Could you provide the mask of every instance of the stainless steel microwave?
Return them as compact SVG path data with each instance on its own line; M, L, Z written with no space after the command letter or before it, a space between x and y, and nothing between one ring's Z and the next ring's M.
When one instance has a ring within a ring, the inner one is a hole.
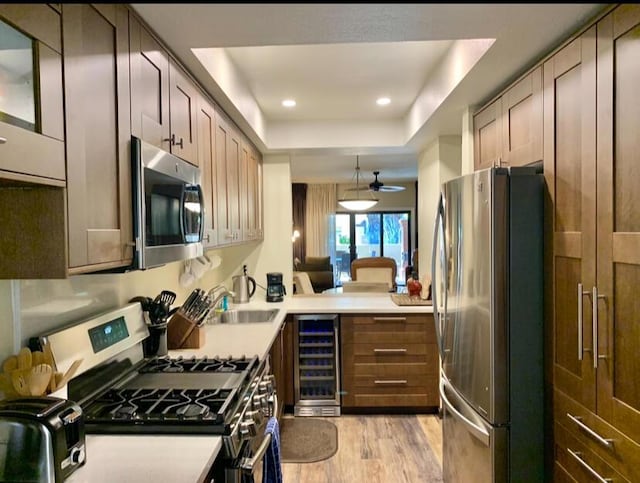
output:
M132 137L131 144L135 250L133 264L133 269L146 269L172 262L198 257L203 254L202 240L204 225L204 200L200 182L201 176L199 168L136 137Z

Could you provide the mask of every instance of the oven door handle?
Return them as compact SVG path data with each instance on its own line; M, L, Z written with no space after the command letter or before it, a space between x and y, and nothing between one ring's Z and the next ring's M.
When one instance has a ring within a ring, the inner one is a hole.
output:
M261 461L264 455L271 443L272 436L271 433L266 434L256 452L251 458L242 458L239 465L241 470L251 473L253 473L254 466ZM272 395L274 403L274 410L273 417L277 417L278 403L278 399L275 393Z
M266 451L271 443L272 436L270 433L265 435L262 442L256 451L255 455L250 458L242 458L239 466L241 470L251 473L253 474L254 466L261 461Z

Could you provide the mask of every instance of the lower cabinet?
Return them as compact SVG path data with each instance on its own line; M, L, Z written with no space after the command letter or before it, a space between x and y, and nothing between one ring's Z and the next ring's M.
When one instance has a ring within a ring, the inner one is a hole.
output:
M439 403L438 386L438 356L433 315L429 314L358 315L344 314L340 318L341 328L342 408L375 407L414 408L437 407Z
M287 316L270 350L271 369L275 380L275 386L279 404L279 417L283 412L285 408L294 406L293 371L293 327L292 316Z

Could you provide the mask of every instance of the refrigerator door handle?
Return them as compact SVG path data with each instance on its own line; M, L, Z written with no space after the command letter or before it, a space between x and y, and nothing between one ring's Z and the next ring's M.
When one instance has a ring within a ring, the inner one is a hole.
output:
M476 424L465 416L453 406L453 405L448 399L445 393L445 385L441 377L440 388L440 396L444 407L457 419L465 425L467 430L475 437L486 446L490 446L490 435L484 428Z
M432 292L432 298L434 313L434 318L436 333L436 339L441 359L444 359L444 329L443 325L445 321L446 313L446 272L443 274L444 280L444 289L443 298L445 302L442 313L439 309L437 294L436 267L436 261L437 255L443 255L438 249L438 242L439 228L442 227L442 234L444 237L444 213L443 196L441 192L439 198L434 227L434 232L432 250L431 268ZM446 262L446 254L445 259Z

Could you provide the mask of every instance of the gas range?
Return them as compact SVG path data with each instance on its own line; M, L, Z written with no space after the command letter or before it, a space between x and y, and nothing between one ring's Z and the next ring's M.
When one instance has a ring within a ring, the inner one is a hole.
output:
M238 407L256 376L260 376L260 362L256 355L252 358L210 358L205 356L200 358L193 357L188 359L163 357L148 360L122 381L87 401L83 406L85 422L89 432L102 433L170 433L225 434L230 433Z
M258 438L262 439L267 420L277 412L277 399L268 360L261 360L257 357L164 357L144 358L142 343L149 333L144 321L141 304L135 303L38 338L40 345L49 344L59 371L65 371L76 359L84 359L76 375L68 384L68 398L80 404L83 410L86 433L91 434L204 434L221 435L223 442L223 457L228 465L252 452L246 448L254 447Z

